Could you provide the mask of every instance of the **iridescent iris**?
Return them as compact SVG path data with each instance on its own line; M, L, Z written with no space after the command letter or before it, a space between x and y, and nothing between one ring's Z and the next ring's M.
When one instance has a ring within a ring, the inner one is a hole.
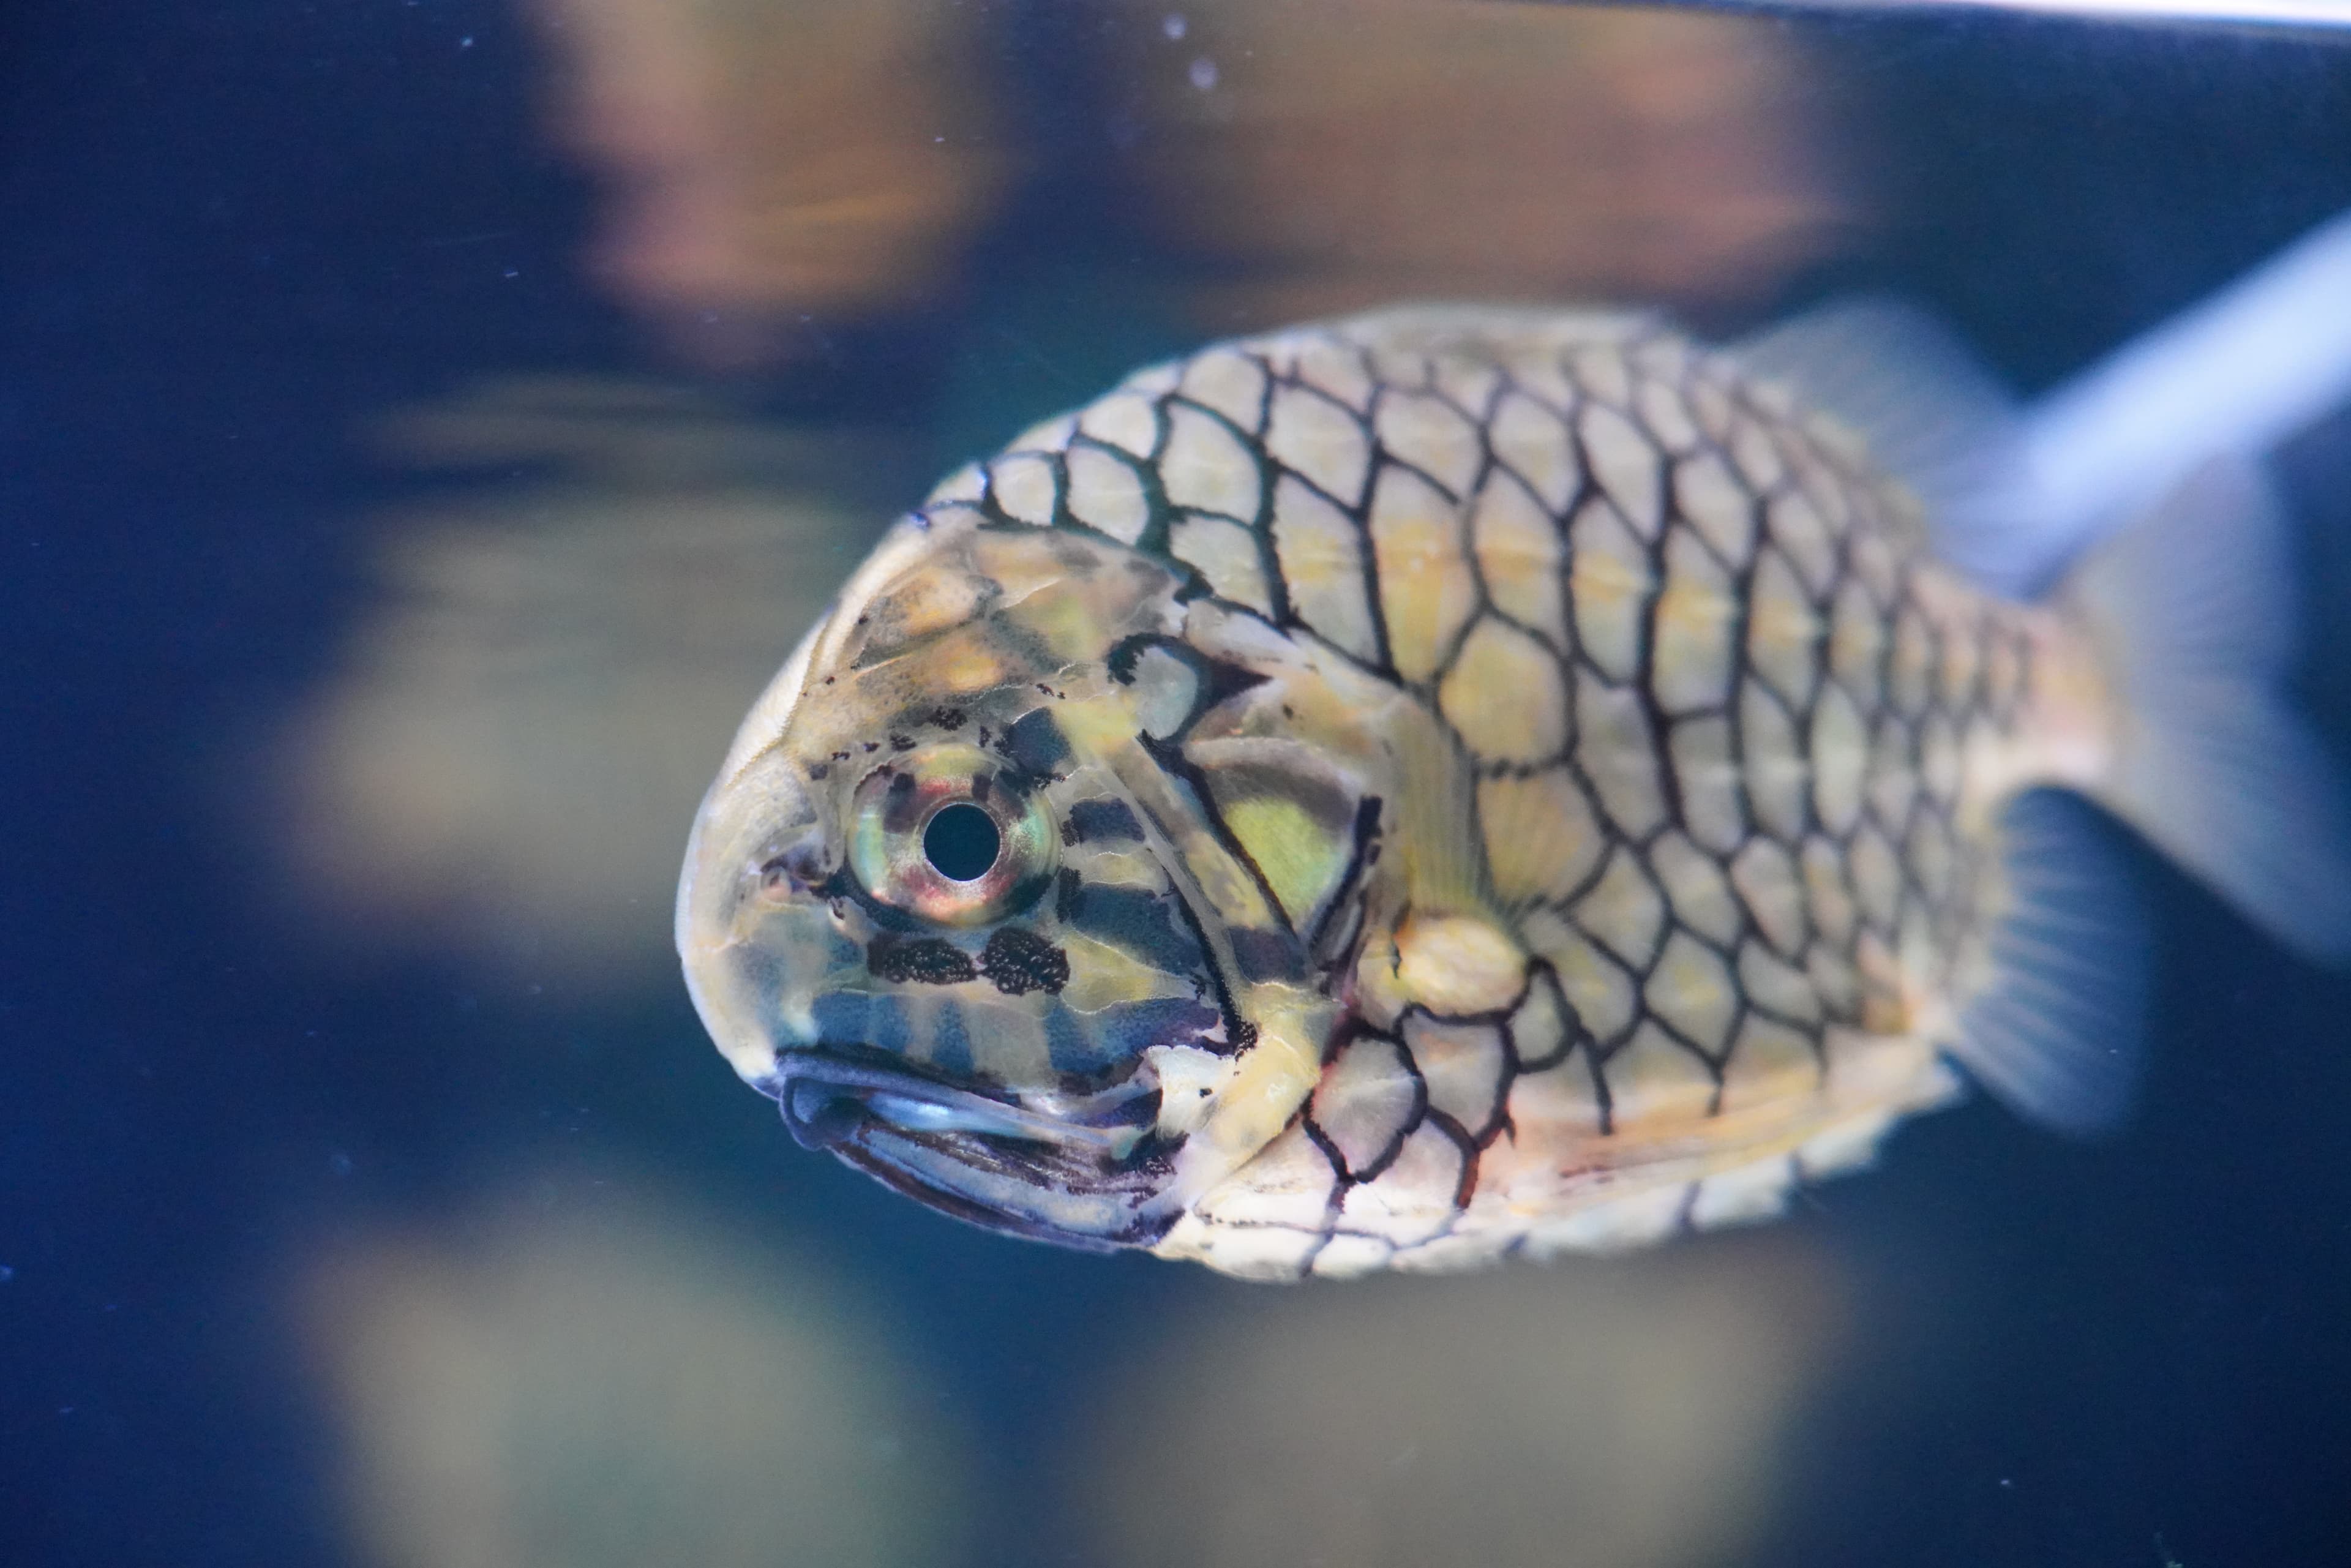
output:
M853 873L873 898L930 921L947 925L976 925L999 918L1029 904L1050 883L1058 860L1058 832L1044 803L1006 775L1001 761L967 745L942 745L900 757L878 768L857 788L849 851Z

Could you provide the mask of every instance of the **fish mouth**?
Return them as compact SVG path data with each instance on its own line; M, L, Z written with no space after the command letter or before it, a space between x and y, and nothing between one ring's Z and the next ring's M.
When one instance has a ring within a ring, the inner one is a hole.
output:
M1132 1146L1142 1129L1133 1124L1099 1124L1041 1113L1015 1103L920 1075L902 1066L883 1064L841 1053L839 1046L778 1052L776 1096L789 1129L804 1148L837 1149L866 1118L875 1118L905 1134L967 1134L1089 1149L1114 1158Z
M993 1230L1094 1250L1150 1243L1173 1219L1151 1220L1143 1212L1172 1172L1152 1133L1159 1098L1155 1086L1131 1082L1093 1093L1066 1096L1047 1111L926 1076L865 1047L828 1045L778 1052L774 1077L761 1085L777 1102L789 1132L804 1147L826 1151L930 1207Z

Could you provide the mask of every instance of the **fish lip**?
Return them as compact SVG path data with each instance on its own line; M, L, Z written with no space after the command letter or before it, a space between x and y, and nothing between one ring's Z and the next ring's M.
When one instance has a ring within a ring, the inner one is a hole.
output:
M1106 1091L1071 1121L924 1075L918 1069L866 1046L823 1044L778 1051L775 1071L757 1085L777 1101L796 1142L828 1153L933 1210L1000 1234L1094 1252L1152 1245L1170 1228L1177 1213L1155 1202L1170 1169L1148 1121L1134 1121L1134 1110L1156 1107L1157 1092ZM943 1119L925 1126L920 1114L910 1106L935 1106Z
M1127 1128L1099 1125L1047 1115L1014 1102L927 1077L899 1061L877 1061L872 1047L824 1044L778 1051L773 1082L762 1085L778 1103L789 1129L803 1146L841 1152L868 1116L907 1136L992 1135L1115 1156Z

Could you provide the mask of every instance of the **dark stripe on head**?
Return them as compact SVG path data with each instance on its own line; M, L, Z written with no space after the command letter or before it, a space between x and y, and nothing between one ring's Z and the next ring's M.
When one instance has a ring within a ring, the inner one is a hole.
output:
M896 1055L904 1055L914 1038L904 1003L895 996L877 995L872 998L869 1009L869 1044L876 1050Z
M817 893L827 900L852 902L877 925L886 931L898 932L918 931L925 927L919 916L883 903L870 893L845 864L837 869Z
M1100 1051L1113 1062L1127 1061L1154 1045L1193 1043L1217 1027L1221 1018L1217 1009L1191 998L1153 998L1108 1005L1091 1016Z
M1142 841L1144 831L1131 808L1123 800L1106 798L1080 800L1071 806L1063 825L1063 841L1069 845L1090 841Z
M1057 1004L1048 1009L1044 1020L1049 1059L1056 1071L1066 1074L1082 1074L1101 1066L1101 1055L1069 1008Z
M968 1078L975 1071L971 1044L962 1006L954 1000L942 999L937 1008L929 1056L931 1066L943 1072Z
M885 790L883 821L885 827L893 831L904 831L912 826L912 813L914 808L917 781L912 773L893 771Z
M829 991L815 998L810 1007L819 1041L827 1045L868 1044L870 994L857 991Z
M1195 935L1175 917L1183 906L1176 895L1134 888L1092 884L1082 886L1072 904L1071 925L1077 931L1117 947L1148 966L1167 973L1186 976L1206 967L1205 949Z
M1381 839L1382 797L1367 795L1358 801L1353 831L1353 848L1350 860L1308 940L1308 948L1319 952L1343 908L1357 904L1363 876L1377 860Z

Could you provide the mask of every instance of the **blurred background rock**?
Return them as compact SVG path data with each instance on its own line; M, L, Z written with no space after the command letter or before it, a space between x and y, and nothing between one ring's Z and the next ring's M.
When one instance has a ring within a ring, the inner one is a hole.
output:
M1072 1511L1098 1542L1094 1560L1142 1568L1244 1568L1259 1563L1342 1563L1370 1568L1448 1563L1558 1568L1689 1568L1741 1562L1766 1529L1819 1381L1839 1358L1855 1357L1845 1282L1818 1246L1783 1232L1564 1267L1450 1278L1379 1278L1345 1288L1262 1291L1164 1325L1165 1343L1114 1386L1087 1442Z
M436 950L608 996L666 986L674 978L669 893L695 803L741 713L887 521L890 476L907 473L906 441L872 430L792 427L750 418L713 394L610 378L539 376L486 382L438 406L389 415L374 434L382 460L455 479L438 497L375 517L368 607L328 680L275 734L232 796L262 806L251 824L293 874L305 931L378 961Z
M385 1568L767 1568L782 1561L860 1568L914 1568L950 1557L961 1530L969 1457L869 1301L856 1300L817 1257L781 1255L688 1206L648 1200L641 1179L622 1183L640 1196L596 1205L549 1201L532 1186L595 1191L576 1171L500 1196L467 1217L380 1227L345 1239L313 1262L303 1290L310 1343L342 1440L345 1491L361 1553Z

